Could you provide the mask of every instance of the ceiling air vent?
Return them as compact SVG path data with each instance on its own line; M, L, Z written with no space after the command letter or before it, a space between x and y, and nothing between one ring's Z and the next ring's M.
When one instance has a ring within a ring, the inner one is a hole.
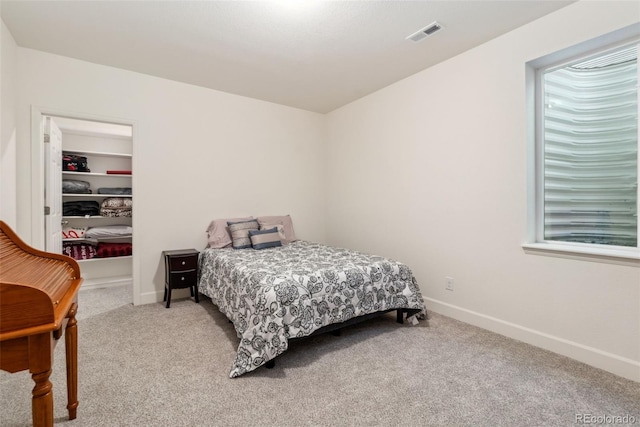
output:
M443 28L442 25L435 21L434 22L405 38L409 40L416 42L420 41L429 36L430 36L439 31Z

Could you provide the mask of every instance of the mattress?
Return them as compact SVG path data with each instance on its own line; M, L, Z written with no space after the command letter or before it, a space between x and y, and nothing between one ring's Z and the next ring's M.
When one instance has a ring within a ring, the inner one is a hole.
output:
M325 326L341 323L360 316L397 309L411 309L424 311L423 299L411 269L404 264L381 257L300 240L287 245L263 250L247 249L205 249L199 255L198 290L209 298L233 323L240 341L229 377L236 377L257 368L286 351L291 338L304 337Z

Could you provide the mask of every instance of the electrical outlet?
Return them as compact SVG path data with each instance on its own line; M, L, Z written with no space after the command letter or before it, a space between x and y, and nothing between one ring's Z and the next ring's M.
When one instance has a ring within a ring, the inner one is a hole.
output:
M449 291L453 291L454 289L454 279L451 277L445 277L445 285L446 283L445 289Z

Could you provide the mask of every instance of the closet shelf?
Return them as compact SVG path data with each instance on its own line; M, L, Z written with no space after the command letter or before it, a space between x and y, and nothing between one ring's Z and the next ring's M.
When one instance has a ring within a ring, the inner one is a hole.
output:
M111 237L89 238L74 238L62 239L63 242L90 242L94 243L102 241L125 240L131 239L132 235L130 233L129 235L115 236Z
M126 153L99 152L95 151L76 150L70 149L64 149L64 153L85 156L113 157L128 158L132 158L132 154Z
M122 178L131 178L132 174L112 174L92 172L86 172L66 171L62 171L63 176L88 176L99 177Z
M100 215L96 216L62 216L62 219L106 219L131 218L129 217L115 217L103 216Z
M130 198L134 197L130 194L128 195L116 194L107 194L91 193L87 194L79 193L62 193L63 198L64 197L68 197L91 198L96 198L113 197Z
M132 255L123 255L125 256L105 257L96 257L88 259L79 260L75 260L79 263L83 263L100 262L107 260L128 259L132 259ZM122 276L125 277L130 278L130 276Z

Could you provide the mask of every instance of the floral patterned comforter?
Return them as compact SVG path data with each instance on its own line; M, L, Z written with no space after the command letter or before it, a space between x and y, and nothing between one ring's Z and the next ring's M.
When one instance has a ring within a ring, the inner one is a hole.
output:
M423 299L412 272L406 265L380 257L304 241L297 241L285 246L261 250L247 249L206 249L200 254L198 288L201 293L211 298L214 304L234 323L240 342L229 377L236 377L253 370L287 350L289 338L307 336L321 327L371 313L399 308L424 310Z

